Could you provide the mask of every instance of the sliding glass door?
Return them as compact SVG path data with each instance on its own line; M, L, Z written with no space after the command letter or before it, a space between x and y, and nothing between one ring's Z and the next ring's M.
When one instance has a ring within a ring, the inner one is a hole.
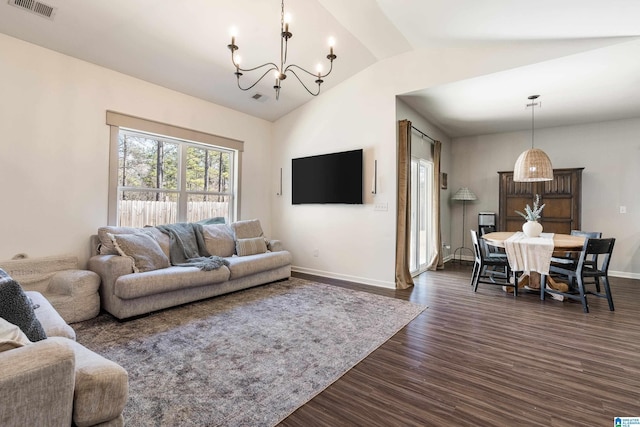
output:
M433 164L423 159L416 158L412 158L411 165L411 222L410 263L410 271L413 276L418 275L426 270L434 254L434 239L432 209L432 190Z

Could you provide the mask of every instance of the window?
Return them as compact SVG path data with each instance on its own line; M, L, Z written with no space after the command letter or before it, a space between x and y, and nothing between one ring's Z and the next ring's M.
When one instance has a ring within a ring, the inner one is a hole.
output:
M111 139L109 225L139 227L179 222L191 222L214 217L224 217L227 223L236 220L238 210L237 179L240 161L242 144L236 141L119 114L107 112L107 123L112 126ZM166 130L168 134L150 133L150 131ZM135 130L124 125L140 125ZM221 142L225 145L214 145L209 142Z

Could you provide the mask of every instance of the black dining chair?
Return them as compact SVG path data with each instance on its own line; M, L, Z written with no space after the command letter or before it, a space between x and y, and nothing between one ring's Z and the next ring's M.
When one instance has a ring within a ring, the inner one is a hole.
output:
M475 293L480 283L504 286L513 286L514 290L514 296L517 296L517 286L510 282L510 277L511 273L508 261L506 255L502 256L489 256L485 250L484 242L480 242L477 231L471 230L471 235L475 258L474 263L471 282Z
M561 272L568 269L576 270L578 259L580 253L573 251L574 252L568 251L562 254L554 254L551 259L550 272L554 276L562 275ZM587 238L602 238L602 232L590 232L578 230L571 230L571 236L579 236ZM589 258L585 260L585 264L594 267L598 264L598 254L592 254ZM599 278L594 276L593 281L595 284L597 292L601 292Z
M553 272L567 278L569 286L569 292L562 292L548 288L545 289L541 288L541 299L544 299L545 292L550 293L559 294L571 299L578 300L582 303L583 311L588 314L589 310L587 299L587 294L607 299L610 311L614 311L614 306L608 276L608 270L613 249L615 242L615 238L597 239L599 238L586 238L584 244L576 263L569 263L554 266ZM600 279L604 287L605 294L600 293L599 287ZM587 290L586 285L596 285L595 291L591 291ZM588 283L587 279L594 279ZM590 262L595 259L595 263Z

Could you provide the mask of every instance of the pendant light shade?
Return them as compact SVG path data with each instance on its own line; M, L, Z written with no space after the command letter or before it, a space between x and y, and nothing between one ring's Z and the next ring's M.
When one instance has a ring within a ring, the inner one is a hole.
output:
M548 181L553 180L553 168L550 160L546 153L540 149L532 148L522 153L515 162L513 180L517 182L525 182Z
M534 148L534 109L537 104L535 101L540 95L533 95L528 97L532 102L526 106L532 108L532 131L531 148L522 153L516 161L514 168L513 180L516 182L528 182L549 181L553 180L553 168L550 159L544 151Z

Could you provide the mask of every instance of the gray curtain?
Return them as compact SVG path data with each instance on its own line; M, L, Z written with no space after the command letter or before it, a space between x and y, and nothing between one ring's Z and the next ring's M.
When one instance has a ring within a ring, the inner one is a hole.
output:
M411 122L407 120L399 120L399 131L397 157L398 166L397 211L396 254L396 260L395 277L397 289L404 289L413 286L414 283L409 270L410 244L410 229L411 213L410 198L411 146Z
M433 148L433 187L432 196L433 194L432 204L434 227L436 231L435 241L436 251L435 255L428 267L429 270L444 269L444 263L442 251L441 224L441 214L440 216L441 198L440 196L441 192L441 147L442 145L440 141L434 141Z

